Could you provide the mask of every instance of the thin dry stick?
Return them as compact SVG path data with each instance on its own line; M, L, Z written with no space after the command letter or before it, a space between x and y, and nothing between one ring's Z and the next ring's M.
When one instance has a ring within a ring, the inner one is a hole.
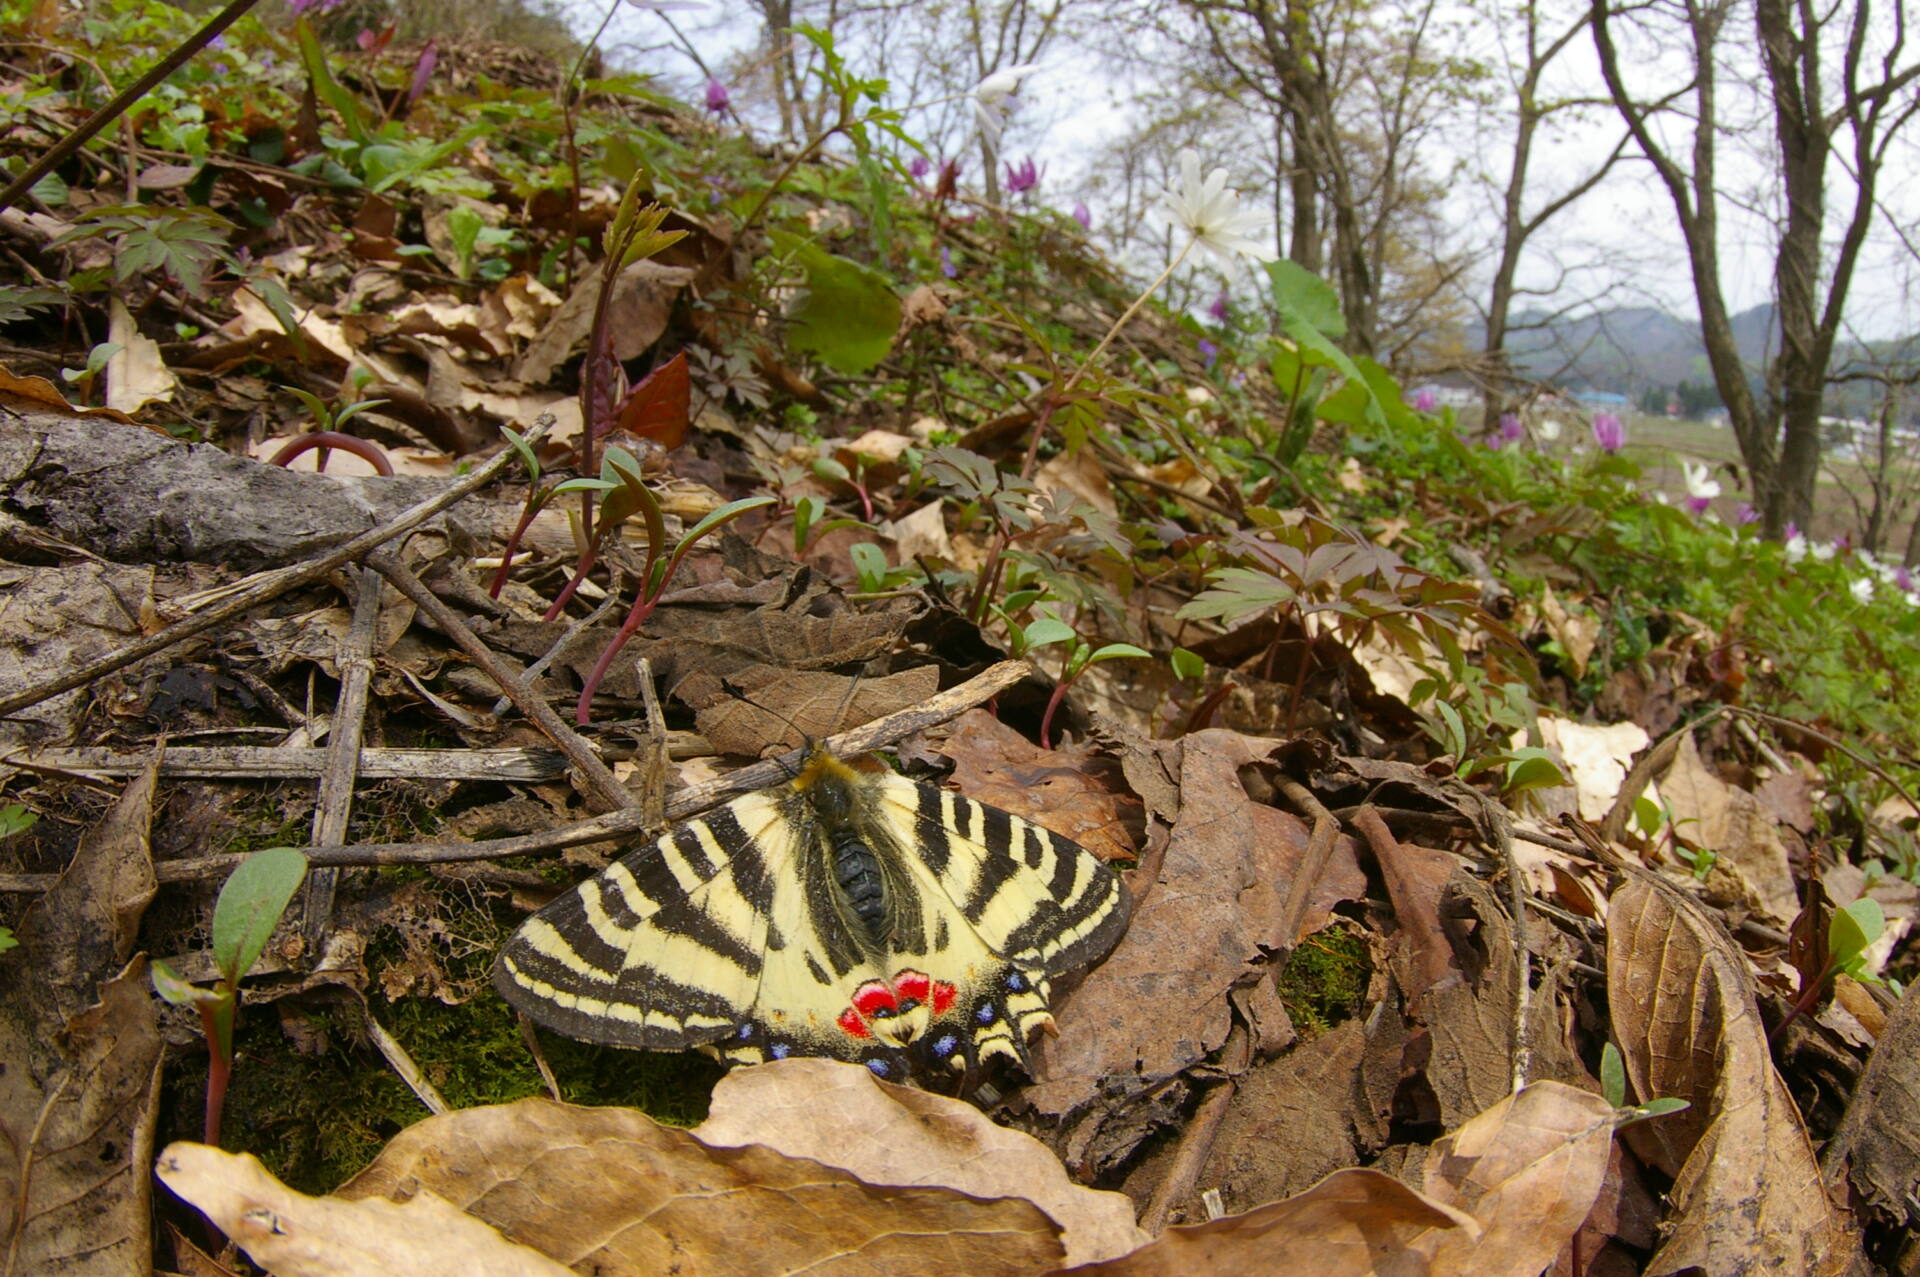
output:
M370 1040L395 1072L430 1112L437 1116L452 1112L450 1105L422 1071L401 1043L386 1030L368 1010L365 1021Z
M356 595L353 618L335 657L342 686L335 706L325 768L320 779L311 842L321 846L344 841L349 827L373 669L373 652L383 584L377 575L363 569L352 573ZM308 873L304 888L302 931L308 954L318 956L331 920L339 870L324 866Z
M525 669L523 677L530 684L543 675L562 650L579 634L607 617L619 601L619 593L608 594L589 615L571 621L546 652ZM491 707L491 713L496 717L504 714L511 703L511 698L502 695Z
M175 645L292 590L308 584L380 547L482 488L519 458L514 449L507 449L436 496L408 508L392 520L355 537L323 555L302 563L258 573L221 603L60 676L0 698L0 715L10 714L64 692L90 684L137 661ZM553 425L552 414L543 414L526 436L529 445L537 443Z
M354 866L471 862L521 855L549 853L561 848L615 840L631 840L648 829L647 816L636 808L596 816L552 831L470 843L383 843L309 848L309 865ZM824 742L832 752L845 757L869 752L957 716L1033 673L1026 661L1000 662L966 683L939 694L923 704L852 729ZM669 822L696 813L733 794L778 785L796 774L805 752L798 750L746 767L710 782L679 791L667 800L665 816ZM227 874L245 857L241 854L158 861L154 871L159 882L197 881ZM56 874L0 874L0 893L41 893L58 881Z
M614 811L633 808L637 802L588 745L505 660L495 653L444 603L403 564L384 550L368 554L367 565L385 577L435 623L567 757L577 770L591 800L604 809Z
M1155 1236L1165 1229L1174 1206L1191 1196L1237 1090L1237 1078L1251 1064L1251 1037L1244 1023L1235 1023L1221 1052L1219 1067L1228 1075L1207 1093L1182 1135L1169 1170L1152 1195L1138 1222L1141 1228Z

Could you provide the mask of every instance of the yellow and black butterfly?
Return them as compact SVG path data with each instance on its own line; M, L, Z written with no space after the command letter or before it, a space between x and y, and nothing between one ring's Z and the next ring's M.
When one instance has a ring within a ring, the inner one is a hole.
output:
M1081 846L996 808L886 772L862 773L816 745L789 783L744 795L675 827L533 915L502 948L493 981L507 1001L541 1024L574 1038L658 1050L700 1047L733 1064L812 1054L856 1062L893 1081L933 1067L968 1073L998 1055L1027 1068L1029 1034L1052 1023L1049 980L1104 957L1124 930L1131 905L1119 876Z

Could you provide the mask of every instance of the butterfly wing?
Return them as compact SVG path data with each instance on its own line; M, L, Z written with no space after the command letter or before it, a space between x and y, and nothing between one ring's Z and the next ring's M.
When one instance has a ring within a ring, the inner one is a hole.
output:
M733 1032L751 1005L761 978L774 902L782 881L791 880L798 847L795 830L777 805L754 793L675 826L657 840L624 857L529 918L505 944L494 966L494 983L507 1001L543 1025L578 1039L651 1049L679 1049L708 1043Z
M926 975L935 1012L921 1040L926 1053L949 1068L973 1068L992 1055L1005 1055L1028 1067L1027 1040L1032 1030L1051 1023L1049 980L1100 959L1117 943L1130 915L1130 899L1119 876L1080 845L1004 811L949 791L894 776L872 777L873 796L921 896L930 903L931 923L919 953L901 953L900 962ZM941 985L951 985L952 995L942 1000Z

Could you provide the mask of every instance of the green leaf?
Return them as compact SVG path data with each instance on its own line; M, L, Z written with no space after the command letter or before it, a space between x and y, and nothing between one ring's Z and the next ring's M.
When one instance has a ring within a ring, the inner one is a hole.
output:
M1169 656L1170 664L1177 678L1183 680L1203 678L1206 671L1206 661L1197 654L1182 647L1175 647Z
M1230 624L1292 600L1297 595L1291 586L1266 573L1230 566L1212 573L1214 584L1183 605L1175 614L1177 619L1221 619Z
M1863 897L1832 913L1829 931L1829 951L1832 961L1843 969L1851 970L1884 930L1884 914L1879 903L1871 897Z
M233 872L221 889L214 911L212 934L214 958L229 985L237 984L258 958L291 899L305 877L308 863L303 851L289 847L277 847L254 852Z
M1087 659L1088 664L1106 660L1119 659L1152 659L1151 653L1135 645L1124 643L1115 643L1105 645L1092 652Z
M215 989L210 989L195 985L185 980L176 973L163 961L155 960L150 963L150 975L157 994L165 1001L173 1005L190 1006L206 1003L216 1003L231 995Z
M1059 619L1052 617L1042 617L1029 624L1023 631L1025 646L1029 649L1077 639L1075 631Z
M296 20L294 29L302 63L318 97L340 114L350 136L363 147L375 141L366 125L358 101L332 77L325 52L305 16Z
M57 306L66 306L69 302L68 294L56 289L31 287L0 287L0 325L9 324L31 317L39 311Z
M855 543L849 550L849 554L862 593L878 593L884 589L889 566L885 553L875 544L868 542Z
M775 498L764 495L732 501L712 511L692 527L681 540L679 549L684 550L722 524L753 510L775 504Z
M39 821L38 814L20 804L8 804L0 807L0 839L26 831Z
M252 280L249 285L256 295L264 302L303 359L307 356L306 339L294 311L292 299L278 280L270 277L261 276Z
M449 211L447 219L447 229L456 257L456 272L460 278L467 279L472 273L474 251L481 231L486 224L483 218L469 206L459 205Z
M1546 750L1531 747L1514 750L1506 765L1505 793L1515 793L1533 789L1567 785L1569 783L1558 765Z
M1665 817L1661 805L1643 794L1635 799L1633 813L1633 821L1644 837L1650 838L1658 833L1664 822Z
M1600 1078L1603 1097L1609 1105L1617 1109L1625 1106L1626 1092L1626 1083L1623 1057L1617 1047L1610 1041L1603 1045L1600 1069Z
M849 375L863 375L887 355L900 324L901 302L883 276L863 265L827 252L819 246L782 230L771 234L777 250L789 256L807 275L807 294L789 314L791 345L816 355L827 368Z
M1280 259L1268 263L1266 269L1270 277L1275 305L1283 316L1303 320L1321 333L1337 338L1346 335L1347 325L1334 290L1326 281L1290 260Z
M1690 1102L1676 1097L1662 1097L1651 1100L1640 1108L1640 1113L1646 1117L1656 1117L1684 1110L1690 1107Z
M527 472L530 481L537 481L542 473L540 464L536 455L521 434L506 426L501 426L502 433L519 456L523 465Z
M9 928L0 927L0 955L18 946L18 942Z

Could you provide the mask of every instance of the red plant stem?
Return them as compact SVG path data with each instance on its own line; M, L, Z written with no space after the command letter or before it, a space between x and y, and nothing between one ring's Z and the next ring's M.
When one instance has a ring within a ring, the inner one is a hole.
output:
M1810 1009L1818 999L1821 993L1831 982L1838 969L1836 965L1830 965L1818 980L1812 982L1796 1001L1782 1020L1767 1036L1770 1046L1792 1022Z
M574 574L561 591L543 618L544 622L557 620L597 561L596 547L590 545L586 552L582 555Z
M1071 680L1063 679L1055 685L1045 709L1039 730L1039 744L1044 749L1051 749L1051 727L1056 710L1062 702Z
M508 577L520 541L542 506L530 502L525 508L503 551L501 563L489 591L489 596L497 600Z
M209 1049L209 1068L203 1129L204 1143L219 1148L224 1101L231 1072L231 1059L221 1046L214 1011L210 1004L202 1002L198 1008Z
M584 684L576 705L576 724L585 726L591 723L590 712L593 695L618 653L654 610L672 575L670 571L663 579L658 591L650 597L644 596L638 599L618 631L601 654Z
M332 448L347 451L369 462L382 477L393 477L395 472L383 449L371 442L346 433L334 431L315 431L295 437L282 446L267 462L271 465L285 467L296 457L315 448L320 450L316 468L324 473L328 453Z

